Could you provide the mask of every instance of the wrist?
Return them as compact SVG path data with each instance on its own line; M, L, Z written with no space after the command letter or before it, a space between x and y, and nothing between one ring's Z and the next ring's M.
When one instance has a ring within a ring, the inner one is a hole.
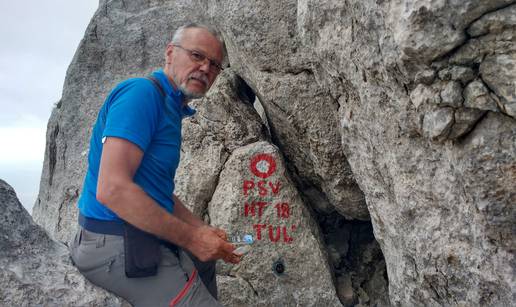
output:
M167 233L166 240L186 249L190 249L189 248L195 238L196 234L196 227L193 226L177 218L172 216L171 220L166 230L166 235Z

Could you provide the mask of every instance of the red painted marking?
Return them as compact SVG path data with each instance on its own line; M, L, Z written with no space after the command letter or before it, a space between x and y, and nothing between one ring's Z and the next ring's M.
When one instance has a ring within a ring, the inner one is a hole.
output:
M266 196L270 194L271 196L276 195L280 192L281 188L281 182L276 180L276 183L270 182L263 180L256 182L252 180L244 180L242 187L244 195L254 194L253 193L257 187L259 196Z
M268 225L264 224L257 224L253 225L254 230L255 228L256 236L257 240L261 240L261 232L262 228L264 228Z
M273 194L275 195L279 193L281 185L281 182L278 181L275 186L272 182L269 182L269 185L271 189Z
M276 232L274 236L273 231L273 226L271 225L268 226L269 237L270 241L275 243L278 242L281 236L281 231L280 227L274 227Z
M244 180L243 185L243 191L244 195L248 195L248 191L254 188L255 184L254 185L254 181L248 180Z
M258 216L261 217L263 213L264 208L269 205L268 203L264 202L257 202L256 204L258 207Z
M277 212L277 216L280 218L282 218L286 219L290 217L290 208L288 203L284 202L285 203L277 203L275 206Z
M268 191L266 187L265 186L267 182L265 181L260 181L258 182L259 194L261 196L266 196L268 193Z
M253 226L255 230L257 240L261 240L262 230L267 228L268 232L269 240L274 243L278 243L283 235L283 243L292 243L295 239L289 235L288 230L288 226L276 226L264 224L255 224ZM292 232L296 232L295 231L297 227L295 225L291 225L290 228Z
M245 206L244 214L246 217L250 215L251 216L255 216L255 203L253 202L249 204L246 201Z
M254 217L256 213L256 212L255 208L258 207L258 217L261 217L263 214L264 210L269 204L269 203L261 201L257 202L252 201L254 202L248 203L246 202L244 206L244 214L247 218L247 216L251 216Z
M288 235L286 227L284 225L283 230L283 235L284 241L285 243L289 243L293 242L293 238L289 236ZM296 229L295 228L294 224L293 226L292 224L292 230Z
M250 168L251 170L257 177L264 178L264 179L270 176L275 172L276 168L276 163L272 155L263 153L261 154L256 155L251 159ZM269 165L269 169L265 172L260 171L257 167L258 163L262 161L266 161Z

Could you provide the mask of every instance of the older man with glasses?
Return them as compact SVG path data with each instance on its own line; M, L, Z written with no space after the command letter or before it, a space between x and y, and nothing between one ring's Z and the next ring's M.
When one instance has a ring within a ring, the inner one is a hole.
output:
M190 100L204 96L222 69L223 55L223 43L217 32L205 25L189 24L179 28L166 48L164 69L156 71L146 78L134 78L122 82L110 93L100 111L92 133L88 158L88 167L81 196L78 202L80 227L71 246L72 259L80 271L92 282L122 297L135 306L218 306L215 276L215 261L221 259L230 263L239 263L240 255L234 253L235 246L227 242L225 231L210 226L191 213L174 194L174 178L180 157L182 119L196 112L187 105Z

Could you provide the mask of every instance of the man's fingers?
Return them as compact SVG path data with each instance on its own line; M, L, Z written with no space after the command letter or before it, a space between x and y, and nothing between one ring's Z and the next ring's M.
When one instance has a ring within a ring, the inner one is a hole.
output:
M226 263L230 263L235 264L239 263L241 259L241 256L234 254L232 254L228 256L223 258L223 259Z
M236 248L236 246L232 244L228 243L226 243L224 249L225 254L223 258L225 262L236 264L240 262L242 255L235 254L234 251Z
M213 229L215 232L222 240L227 241L227 235L225 231L219 228L213 228Z
M227 236L225 231L221 229L209 226L204 226L199 229L202 233L197 238L201 238L198 252L191 251L200 259L206 259L211 260L222 259L226 262L235 264L240 262L240 255L235 254L234 251L237 248L234 244L227 242Z
M229 254L233 254L233 252L236 248L236 246L228 242L224 241L222 245L222 249L224 253Z

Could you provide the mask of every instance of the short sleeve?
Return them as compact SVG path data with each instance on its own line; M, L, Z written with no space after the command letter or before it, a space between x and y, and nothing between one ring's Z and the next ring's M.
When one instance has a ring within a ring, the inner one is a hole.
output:
M107 110L105 128L102 135L103 140L107 137L117 137L125 139L137 145L142 151L146 151L159 124L161 96L150 82L145 79L131 79L119 85L110 96L110 103Z

